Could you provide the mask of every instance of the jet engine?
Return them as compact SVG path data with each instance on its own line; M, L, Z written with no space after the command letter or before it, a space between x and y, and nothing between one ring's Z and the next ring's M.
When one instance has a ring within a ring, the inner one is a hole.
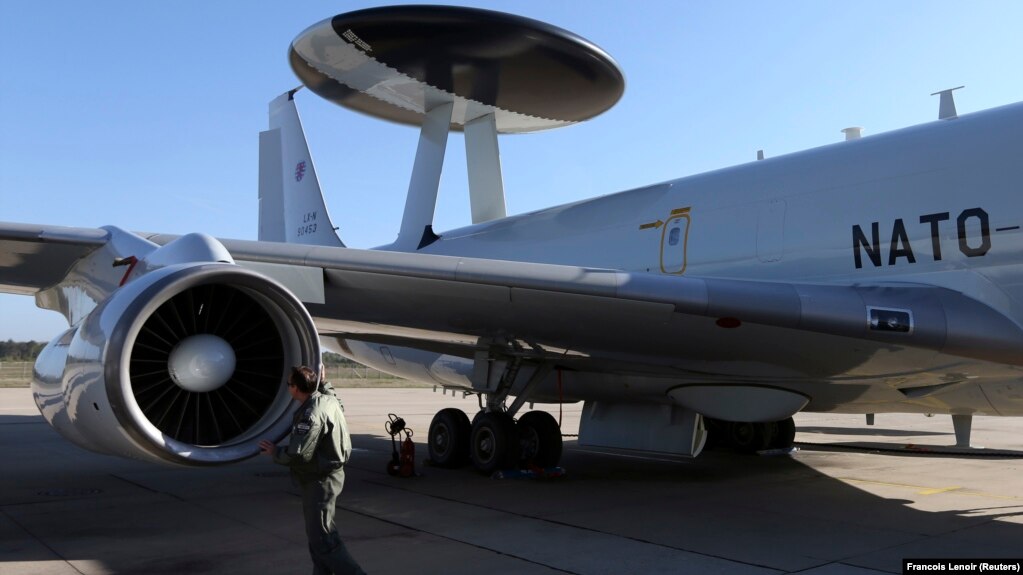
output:
M188 465L213 465L235 462L257 454L259 439L279 440L289 431L293 406L284 384L293 365L319 365L319 342L313 322L301 302L283 286L263 276L230 263L189 263L172 265L146 273L113 292L80 323L51 341L37 359L33 379L34 399L45 418L63 436L86 449L119 456Z

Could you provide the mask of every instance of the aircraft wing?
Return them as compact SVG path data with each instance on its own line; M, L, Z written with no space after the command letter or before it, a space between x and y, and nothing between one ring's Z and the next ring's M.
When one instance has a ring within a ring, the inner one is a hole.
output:
M661 364L674 358L723 357L741 361L751 338L775 339L787 333L807 333L850 338L863 342L871 353L885 347L914 348L1014 365L1023 364L1017 350L1023 348L1023 330L1008 318L980 302L949 289L919 284L865 285L811 284L677 276L572 266L239 240L220 240L238 264L266 264L285 272L276 278L287 285L294 269L323 274L322 298L303 298L321 333L373 341L419 340L421 346L465 353L480 338L503 338L579 356L658 357ZM107 230L0 223L0 291L28 294L59 284L77 260L105 245L112 234ZM178 236L154 234L141 236L156 245L168 244ZM731 351L719 347L737 344L740 333L744 340Z
M0 291L11 293L31 294L62 281L75 263L95 250L105 245L109 235L107 231L100 229L67 228L56 226L40 226L12 223L0 223Z
M587 354L624 352L632 357L658 355L664 360L700 353L721 356L706 346L723 345L745 327L770 339L781 336L777 329L851 338L872 344L870 349L898 346L1019 365L1023 334L1019 326L992 308L950 289L918 284L878 285L827 285L676 276L573 266L234 240L222 241L237 261L323 269L325 302L307 304L322 332L351 333L369 341L407 338L459 342L461 338L516 338L532 345ZM150 236L149 241L165 244L174 236Z

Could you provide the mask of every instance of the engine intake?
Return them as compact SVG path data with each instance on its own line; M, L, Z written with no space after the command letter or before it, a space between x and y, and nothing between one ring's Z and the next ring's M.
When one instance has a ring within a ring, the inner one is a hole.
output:
M79 326L54 339L37 360L33 388L38 407L50 423L66 438L88 449L109 454L190 465L210 465L234 462L257 454L259 439L280 440L290 428L291 399L283 386L292 365L318 365L320 349L315 326L301 302L283 286L255 272L227 263L191 263L164 267L131 281L102 302Z

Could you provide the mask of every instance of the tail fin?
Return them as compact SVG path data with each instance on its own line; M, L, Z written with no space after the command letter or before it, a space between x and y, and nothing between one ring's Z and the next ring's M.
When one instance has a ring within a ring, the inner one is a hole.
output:
M322 246L344 247L329 217L294 100L295 89L275 98L269 105L270 129L259 134L259 240Z

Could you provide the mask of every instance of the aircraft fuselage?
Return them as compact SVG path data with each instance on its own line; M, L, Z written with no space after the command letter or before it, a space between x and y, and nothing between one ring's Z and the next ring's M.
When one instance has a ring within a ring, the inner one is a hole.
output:
M1023 284L1012 278L1023 278L1023 162L1023 103L950 120L939 121L890 133L841 143L446 232L420 252L440 254L590 266L656 273L768 280L824 282L919 282L961 290L1023 323Z
M801 152L444 232L421 253L595 267L675 275L833 284L926 284L962 292L1023 325L1023 202L1018 198L1023 184L1023 104L1018 104ZM750 324L743 330L728 330L727 339L687 338L685 329L650 326L673 343L650 353L675 359L661 370L646 368L653 373L629 373L630 354L623 353L618 373L575 373L564 376L586 381L586 391L576 398L624 396L625 392L654 400L679 383L771 384L810 395L809 410L859 412L910 411L1023 415L1023 388L1018 367L909 348L871 345L839 338L793 332L776 341ZM401 369L404 348L390 346L386 362L376 344L355 345L353 358L398 374L468 387L471 361L447 356L407 350L407 369ZM760 361L733 361L718 350L731 347L739 358L761 357ZM553 378L535 393L549 399L554 395Z

